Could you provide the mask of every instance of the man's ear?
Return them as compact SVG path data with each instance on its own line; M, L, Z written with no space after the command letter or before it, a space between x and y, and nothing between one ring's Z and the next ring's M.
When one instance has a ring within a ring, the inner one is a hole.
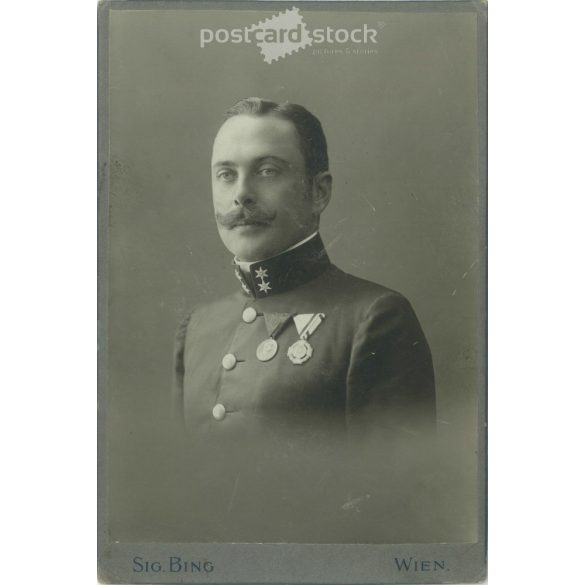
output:
M330 172L326 171L318 174L312 179L312 198L313 210L316 215L320 215L325 209L329 203L332 193L332 176Z

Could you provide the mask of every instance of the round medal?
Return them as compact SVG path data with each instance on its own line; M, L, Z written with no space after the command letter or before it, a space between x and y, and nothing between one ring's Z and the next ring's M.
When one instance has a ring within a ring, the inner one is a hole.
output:
M269 338L259 344L256 353L257 358L261 361L265 362L273 358L276 354L278 349L278 345L275 339Z
M313 353L313 349L311 345L306 340L300 339L289 347L287 354L289 358L293 364L298 365L302 364L309 360Z

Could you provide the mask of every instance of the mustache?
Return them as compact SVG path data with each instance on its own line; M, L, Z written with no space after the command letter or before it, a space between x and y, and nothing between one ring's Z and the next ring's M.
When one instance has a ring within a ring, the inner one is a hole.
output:
M222 226L230 229L239 225L262 224L267 224L273 221L276 216L276 212L269 212L259 208L255 208L251 210L247 208L240 208L223 214L217 211L215 214L215 218L218 224Z

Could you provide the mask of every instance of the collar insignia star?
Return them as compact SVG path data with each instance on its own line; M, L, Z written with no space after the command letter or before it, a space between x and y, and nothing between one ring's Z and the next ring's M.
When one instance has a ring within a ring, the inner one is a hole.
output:
M270 289L271 291L270 282L264 280L268 277L268 270L263 268L260 265L259 269L255 270L256 278L261 280L260 284L258 285L259 291L267 294Z
M268 290L271 290L270 283L268 282L264 282L260 283L259 288L260 292L268 293Z
M262 280L268 277L268 270L261 267L257 270L255 270L256 276L256 278L258 278Z

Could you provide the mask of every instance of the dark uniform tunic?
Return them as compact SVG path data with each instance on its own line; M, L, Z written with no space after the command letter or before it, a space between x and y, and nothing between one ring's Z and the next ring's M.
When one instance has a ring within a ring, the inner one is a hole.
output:
M408 301L397 292L347 274L331 264L318 234L306 243L276 257L250 265L249 275L235 268L242 285L236 293L193 311L179 330L176 350L174 404L186 431L189 448L207 466L197 485L214 494L216 510L203 524L209 539L234 539L234 530L245 540L289 540L304 514L323 513L332 524L331 534L339 535L338 512L363 508L371 498L371 480L397 446L423 436L434 427L435 411L434 377L430 351L418 321ZM278 516L263 528L258 525L258 507ZM275 355L258 347L269 338L268 350L278 346ZM303 327L312 322L314 326L309 336ZM237 527L230 521L238 516Z

